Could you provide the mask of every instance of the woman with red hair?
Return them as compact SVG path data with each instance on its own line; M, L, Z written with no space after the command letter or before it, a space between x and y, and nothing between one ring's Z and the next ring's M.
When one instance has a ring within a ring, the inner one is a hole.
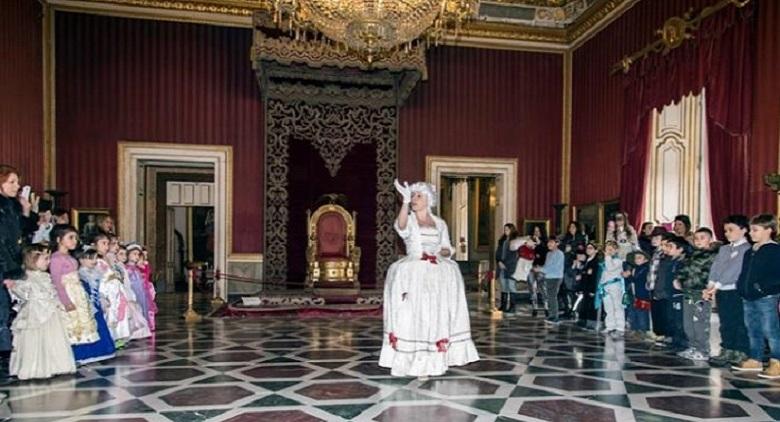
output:
M20 278L23 274L22 263L22 246L25 233L37 230L37 216L31 215L32 204L28 197L19 196L20 186L20 178L17 170L11 166L0 164L0 280ZM10 295L4 284L0 288L0 355L5 366L12 347L9 325L10 311Z

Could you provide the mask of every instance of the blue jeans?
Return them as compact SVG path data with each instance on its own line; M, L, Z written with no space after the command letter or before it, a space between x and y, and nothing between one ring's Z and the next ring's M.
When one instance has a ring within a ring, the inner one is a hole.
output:
M502 293L517 293L517 289L516 282L513 278L509 277L504 274L503 273L499 280Z
M629 325L631 330L644 332L649 331L650 327L650 312L645 310L636 309L631 303L627 308L627 317Z
M780 320L778 317L778 303L780 295L773 295L750 301L746 300L743 302L744 312L744 319L749 341L749 358L760 361L764 361L764 339L767 339L770 349L770 358L780 360Z

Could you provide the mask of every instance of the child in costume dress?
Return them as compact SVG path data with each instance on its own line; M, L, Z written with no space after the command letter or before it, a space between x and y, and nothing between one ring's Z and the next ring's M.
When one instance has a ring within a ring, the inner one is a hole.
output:
M67 303L66 310L70 307L66 329L73 351L74 357L77 363L81 364L103 360L113 357L113 353L106 354L94 345L100 341L97 325L89 295L81 282L78 271L78 262L70 255L70 251L74 250L78 241L78 233L74 227L66 225L56 225L52 230L51 238L57 246L57 251L52 256L50 268L53 284L60 287Z
M131 337L129 304L124 289L123 285L119 278L118 274L113 271L110 266L101 256L108 252L109 240L105 235L100 234L95 237L94 245L97 255L95 268L100 276L100 280L98 284L101 301L106 322L117 349L122 348L129 341Z
M123 278L123 283L124 293L128 301L128 305L131 339L139 339L151 337L151 331L149 327L147 319L142 307L138 302L138 297L136 291L133 287L134 283L141 285L141 280L142 274L138 272L136 267L130 265L129 261L123 262L117 261L118 265L124 269L119 271ZM131 255L128 250L127 254L123 254L123 259ZM131 243L127 248L132 247Z
M154 285L152 281L152 269L148 259L148 254L146 248L143 246L136 265L140 269L142 277L146 308L145 308L144 312L151 331L155 331L155 315L157 314L158 310L155 300L156 296L156 293ZM128 260L130 258L128 250Z
M10 356L9 374L22 380L38 378L48 378L61 374L70 374L75 372L76 368L72 350L65 329L66 314L64 308L60 302L51 280L50 274L46 272L49 265L49 253L43 245L33 245L24 252L24 266L27 270L25 278L20 280L6 280L5 285L21 303L19 311L12 324L13 340L13 349Z
M90 361L104 360L115 356L115 345L103 313L103 305L101 302L100 292L99 288L101 279L101 275L96 268L97 258L97 252L89 246L74 254L80 264L79 275L85 289L89 294L90 299L99 337L98 341L88 347L92 348L91 352L95 357Z

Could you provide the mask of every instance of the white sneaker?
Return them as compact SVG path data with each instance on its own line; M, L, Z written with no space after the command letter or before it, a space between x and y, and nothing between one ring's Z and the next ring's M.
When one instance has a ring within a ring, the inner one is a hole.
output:
M696 361L708 361L709 359L709 355L697 350L694 350L690 355L688 359Z
M692 348L689 348L685 350L677 353L677 356L687 359L692 359L693 353L696 351Z

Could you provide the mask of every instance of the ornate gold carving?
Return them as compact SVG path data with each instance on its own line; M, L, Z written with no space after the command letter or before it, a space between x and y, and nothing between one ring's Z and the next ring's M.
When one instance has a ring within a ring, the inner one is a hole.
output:
M586 10L572 25L567 28L566 42L576 44L578 40L592 28L602 24L609 15L619 8L631 4L635 0L602 0L601 5L595 5Z
M307 287L313 288L322 283L325 288L329 282L352 282L355 289L360 287L357 278L360 268L361 249L355 243L357 235L357 216L355 212L350 213L339 205L332 203L320 206L313 214L307 209L308 224L307 228L308 242L306 255L308 267ZM334 212L340 215L346 226L345 239L345 256L339 259L332 259L320 260L318 248L318 226L319 220L323 215Z
M692 32L697 30L702 20L731 5L741 8L747 5L751 0L720 0L713 5L703 8L699 13L694 16L692 10L690 10L680 17L678 16L672 17L666 20L662 28L655 31L658 38L641 49L629 55L624 56L620 61L613 65L611 75L619 72L628 73L632 65L637 61L645 58L651 54L656 53L666 54L670 51L682 45L685 40L693 38Z
M256 29L251 53L252 61L265 60L271 60L284 64L301 63L317 68L324 66L331 66L339 68L345 68L349 67L364 70L388 69L392 71L415 70L419 71L423 79L427 79L427 68L425 60L425 51L421 49L413 49L408 52L401 50L377 59L370 64L354 52L338 48L334 45L321 42L308 42L282 37L271 38L265 35L259 28L263 28L267 23L266 16L262 13L257 13L254 19Z
M260 9L269 9L267 0L182 0L178 1L160 0L81 0L86 2L115 4L119 5L163 9L191 12L214 13L239 16L251 16L254 11Z

